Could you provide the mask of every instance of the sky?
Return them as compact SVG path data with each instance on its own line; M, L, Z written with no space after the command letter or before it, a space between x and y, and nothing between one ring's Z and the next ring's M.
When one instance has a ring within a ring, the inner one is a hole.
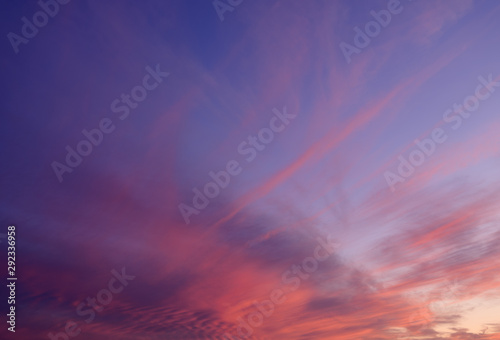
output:
M293 339L433 340L500 339L500 122L497 115L500 105L500 5L497 1L339 0L216 0L168 1L24 0L3 4L0 14L1 113L0 136L0 218L2 339L104 340L189 339ZM15 260L7 257L14 250Z

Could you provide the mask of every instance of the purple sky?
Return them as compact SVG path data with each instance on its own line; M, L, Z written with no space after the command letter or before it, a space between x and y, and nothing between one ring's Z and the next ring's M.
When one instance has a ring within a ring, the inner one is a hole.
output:
M494 0L414 1L278 1L221 0L217 1L75 1L42 0L5 3L0 13L4 39L0 49L3 123L0 127L0 233L6 234L8 225L16 225L16 333L8 331L7 277L2 285L2 339L345 339L500 339L500 231L499 227L500 85L500 4ZM7 267L7 239L1 238L2 264ZM87 298L97 298L94 308Z

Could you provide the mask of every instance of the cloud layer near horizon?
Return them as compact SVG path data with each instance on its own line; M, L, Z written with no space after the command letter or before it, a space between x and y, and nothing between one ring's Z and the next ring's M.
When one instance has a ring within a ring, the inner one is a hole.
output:
M8 41L1 46L1 60L4 70L0 153L3 161L0 179L2 227L17 225L18 255L17 339L49 339L48 334L63 332L68 320L76 322L81 331L76 339L223 339L230 336L254 339L451 339L500 339L500 270L498 106L500 95L497 85L469 116L456 110L450 117L462 117L459 129L443 119L444 113L475 93L480 77L499 79L498 19L500 7L492 2L401 1L401 12L348 63L338 44L353 43L355 29L374 19L369 11L387 10L388 1L243 1L221 22L211 2L156 1L108 3L93 1L70 2L15 55ZM75 149L87 130L95 129L103 118L111 119L115 127L71 173L64 173L60 184L51 162L65 162L67 145ZM406 161L417 148L413 140L430 138L437 127L446 132L447 139L391 191L384 175L387 171L397 174L401 155ZM147 66L171 73L124 119L110 108L113 101L143 82ZM186 218L178 208L181 203L194 208L193 197L232 160L242 169L204 208ZM108 287L115 269L136 277L87 323L77 307ZM20 31L22 17L39 9L35 1L2 12L3 32ZM243 142L249 150L251 138L274 123L284 126L268 143L253 147L254 158L240 151ZM285 300L264 313L258 306L279 290ZM328 257L308 268L319 253ZM325 248L329 236L334 244L330 255ZM288 124L275 112L289 113ZM1 336L12 336L2 327Z

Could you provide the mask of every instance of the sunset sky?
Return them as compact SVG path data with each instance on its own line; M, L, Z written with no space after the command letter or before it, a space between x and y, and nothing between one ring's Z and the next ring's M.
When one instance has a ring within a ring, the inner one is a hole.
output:
M0 243L3 272L0 305L3 314L0 339L155 340L167 339L372 340L500 339L500 2L492 0L342 0L164 0L5 1L0 12L2 88L0 136ZM7 226L16 226L16 333L7 330Z

